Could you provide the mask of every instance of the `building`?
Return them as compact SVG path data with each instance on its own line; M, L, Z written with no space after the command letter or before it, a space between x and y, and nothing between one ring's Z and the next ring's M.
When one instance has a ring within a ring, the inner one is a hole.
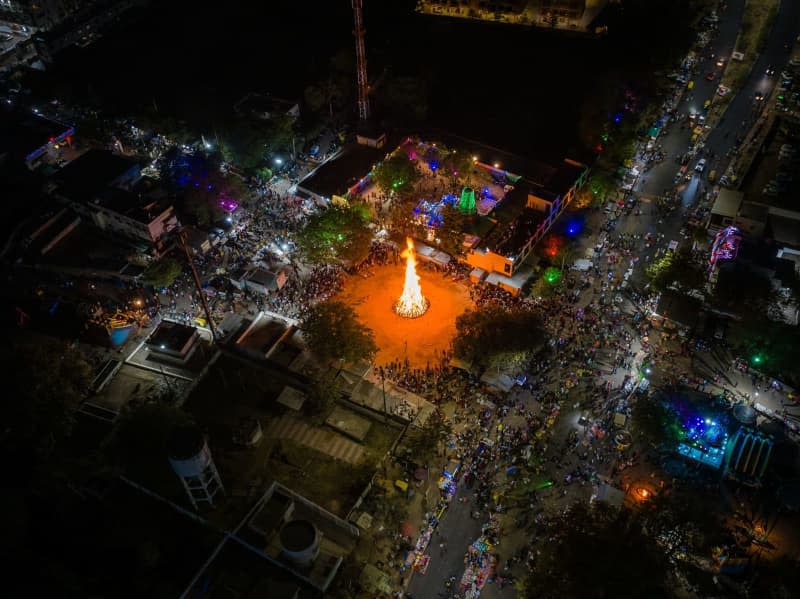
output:
M178 224L170 199L149 192L145 193L139 192L136 186L141 177L139 164L127 158L101 150L90 150L69 164L57 175L54 194L57 198L66 203L77 213L108 234L120 236L141 246L159 251L164 247L167 234Z
M14 110L8 111L4 109L0 112L0 164L7 162L12 162L24 163L29 169L33 169L40 164L41 160L49 154L55 153L62 144L67 145L71 144L75 133L74 127L47 119L38 115Z
M10 22L42 30L49 30L63 23L81 10L81 8L91 3L84 0L0 0L0 19Z
M148 0L0 0L0 19L29 28L33 31L33 44L40 59L46 63L52 62L56 54L73 45L87 45L97 38L102 31L114 23L119 21L124 14L132 8L146 4Z
M198 345L199 335L195 327L166 320L162 320L147 340L146 346L152 354L167 362L186 364L191 357Z
M285 270L281 269L269 270L258 267L238 271L230 277L231 283L237 288L241 290L247 290L259 294L266 295L279 290L284 286L287 280L287 275Z
M293 121L300 117L300 107L298 102L275 97L267 94L261 94L250 92L236 103L234 106L235 111L240 115L252 117L264 120L268 120L280 116L289 116Z
M711 234L715 234L728 226L735 225L736 218L744 199L744 193L730 189L722 188L719 192L711 209L706 227Z
M728 444L725 454L724 461L725 476L749 486L760 486L761 480L764 475L771 456L774 442L772 437L747 427L741 427Z
M477 273L478 278L494 274L497 282L512 293L519 291L518 285L510 281L526 260L537 243L549 230L555 221L572 201L585 181L589 171L586 165L566 158L561 165L553 166L536 163L532 165L531 175L515 175L494 165L477 162L480 166L496 173L502 172L515 181L514 188L507 196L498 210L503 216L498 215L498 224L485 236L477 240L467 254L466 263L482 272Z
M541 17L545 19L560 21L575 20L579 20L583 15L586 9L586 0L538 0L538 10Z
M418 0L416 11L428 15L496 22L521 26L555 27L573 30L587 31L591 23L607 4L607 0Z
M344 197L348 191L367 179L367 175L375 165L387 156L386 150L361 144L349 144L333 159L329 160L314 170L297 185L297 196L313 199L317 204L324 206L330 205L335 197Z

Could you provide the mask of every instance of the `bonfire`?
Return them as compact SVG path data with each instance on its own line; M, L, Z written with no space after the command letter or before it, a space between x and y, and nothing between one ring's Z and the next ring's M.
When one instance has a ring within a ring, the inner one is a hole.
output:
M419 282L420 280L416 272L416 260L414 244L412 239L407 237L406 240L407 248L401 255L406 258L406 264L405 279L402 294L394 305L394 311L399 315L405 318L417 318L423 315L427 310L429 306L429 301L423 296Z

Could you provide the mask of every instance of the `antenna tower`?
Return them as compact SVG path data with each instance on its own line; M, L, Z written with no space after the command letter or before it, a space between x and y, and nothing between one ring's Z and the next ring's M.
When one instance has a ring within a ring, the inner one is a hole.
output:
M364 40L365 31L363 24L363 0L352 0L355 27L353 33L356 40L357 74L358 96L358 110L360 120L365 121L369 118L370 111L368 94L369 88L367 75L366 58Z

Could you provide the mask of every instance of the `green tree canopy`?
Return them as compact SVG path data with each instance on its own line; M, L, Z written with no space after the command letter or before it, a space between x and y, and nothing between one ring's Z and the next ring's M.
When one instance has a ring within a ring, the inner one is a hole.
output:
M777 298L768 276L739 261L729 264L722 264L714 290L713 302L717 307L727 310L736 311L751 318L766 318L770 304Z
M220 202L227 199L233 200L241 204L249 193L245 184L240 178L234 175L226 175L220 172L218 168L209 168L207 172L197 176L197 178L185 188L182 206L182 212L195 220L200 226L208 226L223 216L225 212Z
M453 341L453 348L456 356L466 361L484 366L507 364L516 360L516 356L525 357L544 341L546 337L544 329L538 316L533 312L520 308L507 309L499 306L488 306L477 310L469 310L456 318L456 335Z
M707 275L704 267L693 260L690 252L683 251L679 252L668 252L664 257L647 267L646 274L653 288L661 293L671 286L675 286L685 291L702 289L707 281Z
M441 443L452 430L451 424L447 421L439 409L430 414L424 424L420 427L409 431L407 442L407 446L411 453L411 458L416 463L425 463L434 456Z
M605 202L614 198L617 190L616 180L606 171L595 169L590 174L585 184L581 189L578 196L578 203L577 207L602 206Z
M267 136L260 125L252 122L236 121L222 135L220 150L225 161L245 170L255 169L263 159L267 149Z
M632 405L632 430L637 441L642 444L658 446L665 445L671 448L679 441L681 434L680 424L676 414L666 406L664 402L657 398L649 399L641 397Z
M342 302L330 300L312 307L302 326L309 347L317 356L326 361L335 360L342 360L346 363L354 363L371 359L378 350L371 330L359 321L353 308Z
M162 257L152 263L147 267L142 275L142 282L147 285L157 288L169 287L182 272L182 264L176 260L170 257Z
M639 525L627 511L617 511L601 503L589 504L582 502L575 504L558 518L552 529L555 535L539 553L534 567L525 581L523 597L532 599L569 598L646 597L654 599L669 597L666 560L654 541L646 536Z
M358 264L366 258L370 250L373 236L368 224L368 208L359 204L346 207L333 207L313 214L307 221L306 225L296 236L296 243L306 259L313 263L340 262L351 265Z
M387 78L382 87L377 90L377 94L388 110L399 118L405 119L409 118L420 121L426 119L428 112L428 85L422 78L409 76L396 76Z
M450 150L444 159L441 167L447 175L453 177L462 184L469 185L473 171L475 167L472 157L467 151Z
M471 227L474 219L473 216L465 214L456 208L445 204L442 213L443 220L441 226L437 231L437 235L441 240L441 248L446 252L453 256L460 256L463 252L463 244L465 232Z
M413 189L413 185L419 178L419 174L414 163L403 153L401 152L392 156L385 160L376 167L373 172L373 180L384 192L389 193L393 191L398 194L405 193Z
M129 477L144 484L153 484L157 489L178 480L169 467L167 443L174 427L191 423L188 415L180 409L158 402L147 402L126 409L117 421L107 446L108 452L113 462Z
M341 395L341 384L334 373L322 377L311 385L308 395L308 400L307 405L311 414L315 420L319 421L323 420L330 412Z
M3 363L8 375L5 380L3 425L0 429L0 449L8 465L33 465L49 458L59 443L70 436L74 423L74 411L84 398L89 386L91 369L83 354L65 343L47 340L38 340L36 345L7 346L2 353Z

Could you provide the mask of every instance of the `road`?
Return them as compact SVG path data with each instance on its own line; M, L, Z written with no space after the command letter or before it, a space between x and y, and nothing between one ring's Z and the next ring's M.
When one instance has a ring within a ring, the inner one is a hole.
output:
M778 76L788 57L783 44L793 41L800 24L800 3L783 0L765 50L759 58L745 84L733 100L715 129L709 132L703 151L689 166L692 170L700 156L707 157L708 164L703 174L692 175L691 180L680 184L682 209L662 217L655 211L655 198L675 188L674 180L678 167L674 159L690 149L691 129L671 124L669 134L658 139L667 158L654 166L638 181L635 191L640 200L640 214L634 213L620 219L616 232L645 235L649 233L662 237L648 249L642 239L633 253L640 259L635 263L633 281L643 284L646 264L672 240L680 241L688 209L692 208L710 187L706 180L707 174L714 169L721 176L729 160L728 153L759 115L760 103L753 98L757 90L768 98L775 85L777 77L768 77L765 72L768 65L774 67ZM450 596L444 582L451 576L460 577L464 569L463 556L468 545L479 536L481 521L471 518L469 504L461 504L455 498L440 526L441 534L432 540L429 552L431 559L427 574L414 576L409 587L410 594L417 599L431 599ZM731 368L731 356L723 347L709 353L698 353L690 357L693 376L709 380L703 388L709 393L726 389L738 396L750 395L751 403L757 401L776 411L787 409L789 418L800 421L800 407L788 404L780 393L768 390L765 385ZM721 17L716 35L710 42L690 79L695 81L694 89L682 97L677 105L678 113L685 113L692 110L701 114L704 101L715 97L720 70L715 64L718 56L730 57L737 37L745 0L730 0L727 11ZM502 591L495 585L487 585L482 596L514 596L510 587ZM716 73L713 82L704 78L708 72ZM718 385L712 381L718 371L721 375ZM446 542L446 552L439 549L440 542ZM618 379L624 375L620 368ZM463 489L459 489L457 497L461 496Z

